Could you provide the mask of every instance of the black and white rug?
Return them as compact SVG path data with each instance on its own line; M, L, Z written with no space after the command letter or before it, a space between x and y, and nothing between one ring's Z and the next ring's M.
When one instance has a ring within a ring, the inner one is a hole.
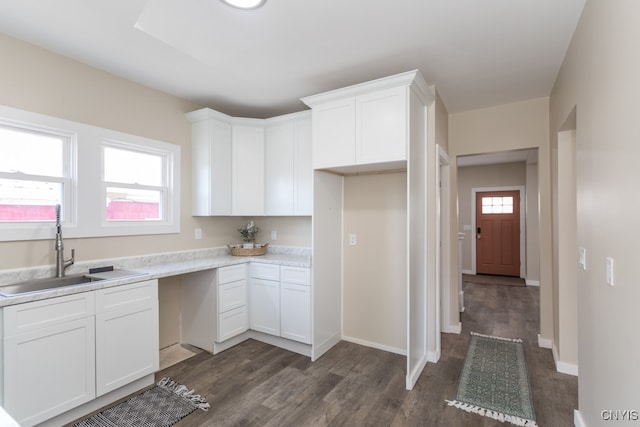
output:
M185 386L177 383L170 378L163 378L156 386L144 392L75 424L74 427L162 427L171 426L197 409L208 410L210 406L203 397L194 393Z

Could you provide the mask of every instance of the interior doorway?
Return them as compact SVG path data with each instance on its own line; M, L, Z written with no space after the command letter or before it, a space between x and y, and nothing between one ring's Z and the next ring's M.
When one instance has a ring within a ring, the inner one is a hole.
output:
M475 201L476 211L476 274L483 274L513 276L520 276L520 191L499 191L477 192Z

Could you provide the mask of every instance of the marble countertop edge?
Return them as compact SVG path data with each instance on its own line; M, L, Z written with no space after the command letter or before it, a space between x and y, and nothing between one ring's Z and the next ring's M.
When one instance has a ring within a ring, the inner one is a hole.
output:
M0 307L85 292L147 280L158 279L243 263L254 262L259 262L302 267L311 267L310 249L306 248L270 247L267 254L259 256L231 256L226 247L136 256L98 260L78 263L67 269L67 275L87 273L90 268L112 265L117 269L130 270L146 274L142 275L90 282L85 284L7 297L0 296ZM0 270L0 286L32 279L53 277L53 266L41 266L30 268L7 270Z

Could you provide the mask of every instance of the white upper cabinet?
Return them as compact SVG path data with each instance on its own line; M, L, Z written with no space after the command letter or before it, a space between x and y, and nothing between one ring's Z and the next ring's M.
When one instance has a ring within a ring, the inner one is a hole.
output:
M265 215L311 215L312 203L311 129L311 121L309 112L304 112L267 120L265 151Z
M193 216L210 216L311 215L312 205L311 120L309 111L264 120L231 117L210 109L202 109L187 114L187 118L192 122Z
M231 189L232 181L232 132L231 125L225 116L212 110L199 110L187 115L192 124L192 216L231 215L232 201Z
M406 167L410 122L409 102L412 91L421 97L431 97L425 82L420 78L416 78L417 70L304 98L303 102L312 108L313 169L332 169L339 172L353 172L392 169Z
M312 109L313 165L314 169L355 164L356 160L355 139L356 132L355 98L349 98L322 104Z
M261 120L251 120L252 124L233 124L232 129L232 215L264 215L264 144L265 132Z
M367 164L394 161L407 161L407 88L400 87L391 89L378 91L356 97L356 164Z

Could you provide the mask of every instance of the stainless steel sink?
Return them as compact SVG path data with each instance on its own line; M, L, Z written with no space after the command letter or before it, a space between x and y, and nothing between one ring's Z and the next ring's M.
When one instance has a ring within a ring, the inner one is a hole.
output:
M102 278L90 277L88 275L80 274L78 275L71 275L59 278L51 278L35 279L14 284L8 285L0 286L0 295L7 296L13 296L28 293L36 292L53 289L78 285L103 280Z

